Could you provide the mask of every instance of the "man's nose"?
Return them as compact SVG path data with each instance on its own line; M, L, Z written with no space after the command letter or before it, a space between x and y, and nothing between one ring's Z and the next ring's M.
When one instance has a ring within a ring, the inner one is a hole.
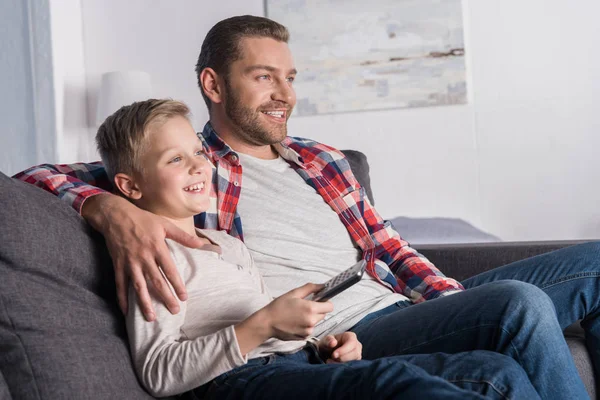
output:
M275 87L273 91L271 96L272 100L279 101L289 104L293 104L295 96L295 92L292 86L287 80L283 80L278 82Z

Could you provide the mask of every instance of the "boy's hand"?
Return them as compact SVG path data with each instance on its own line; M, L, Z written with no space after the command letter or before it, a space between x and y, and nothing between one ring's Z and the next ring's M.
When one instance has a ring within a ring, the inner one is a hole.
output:
M189 247L199 247L203 244L198 237L187 234L163 218L141 209L121 197L109 194L102 194L87 199L83 205L82 216L97 230L103 234L114 265L117 292L119 305L123 313L127 313L127 297L129 280L132 280L142 312L148 321L154 321L155 315L146 281L150 282L171 313L175 314L179 312L179 303L169 288L167 281L173 286L175 292L181 301L185 301L187 297L185 286L171 258L165 239L169 238ZM164 273L166 280L160 271L159 265Z
M316 324L322 320L329 312L333 311L333 304L330 302L316 302L303 299L310 294L322 289L323 285L309 283L292 290L275 299L263 309L267 317L268 325L270 328L269 337L275 337L281 340L300 340L305 339L311 335Z
M362 359L362 345L358 340L356 334L352 332L343 332L345 333L334 335L329 335L319 341L318 348L322 358L326 360L327 363L339 363Z

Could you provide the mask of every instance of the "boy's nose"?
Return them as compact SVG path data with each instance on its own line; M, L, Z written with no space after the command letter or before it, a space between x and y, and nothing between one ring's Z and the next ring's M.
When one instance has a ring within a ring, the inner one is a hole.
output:
M190 170L190 172L195 174L203 172L203 169L204 165L208 162L202 157L197 157L192 163Z

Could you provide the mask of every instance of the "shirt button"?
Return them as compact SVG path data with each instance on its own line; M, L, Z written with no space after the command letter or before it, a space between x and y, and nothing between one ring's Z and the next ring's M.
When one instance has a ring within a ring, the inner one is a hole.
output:
M235 187L239 186L239 182L235 181L233 184L235 185L233 186L237 186Z
M234 154L232 154L230 158L232 162L233 160L234 162L238 160L238 156Z

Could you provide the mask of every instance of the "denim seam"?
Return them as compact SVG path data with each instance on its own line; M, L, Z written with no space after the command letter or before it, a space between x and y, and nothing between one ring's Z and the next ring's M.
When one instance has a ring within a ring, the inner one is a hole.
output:
M579 273L559 278L545 283L539 286L542 289L546 289L555 285L563 283L569 281L579 279L591 278L595 278L600 277L600 273L596 272L581 272Z
M460 379L456 379L452 380L447 380L448 382L453 383L461 382L476 383L483 383L488 385L501 396L506 399L510 400L510 397L509 397L505 394L500 389L495 386L493 382L486 380L480 380Z
M500 324L494 323L487 323L476 326L454 331L445 335L439 336L435 339L417 344L406 348L402 349L401 354L410 354L406 352L412 348L422 346L443 338L449 336L462 332L464 332L473 329L478 329L482 327L491 326L497 326ZM513 343L514 337L510 332L503 328L499 327L504 332L509 335L510 345L513 349L520 360L520 354L516 347L515 347Z

